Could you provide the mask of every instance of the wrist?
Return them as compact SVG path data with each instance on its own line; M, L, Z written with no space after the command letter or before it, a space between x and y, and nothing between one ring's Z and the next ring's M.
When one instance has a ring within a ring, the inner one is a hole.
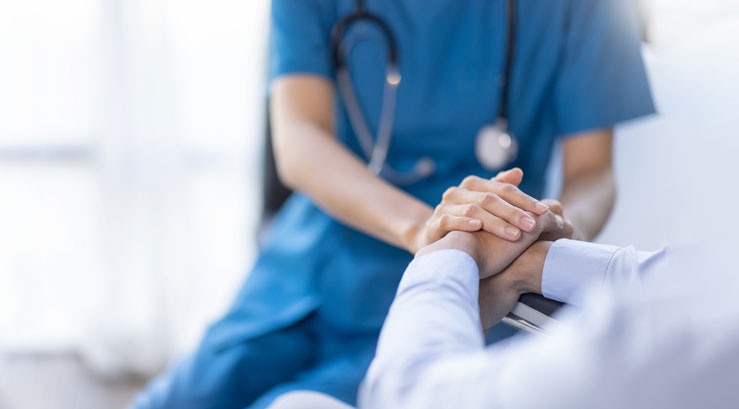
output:
M520 294L529 293L533 293L542 294L542 276L544 264L549 250L553 243L548 241L539 241L530 246L515 262L519 264L516 269L517 271L516 278L513 285L515 290Z
M431 244L421 248L416 254L416 258L436 251L453 249L461 251L467 254L474 259L477 264L479 269L481 265L480 258L480 252L477 241L474 234L458 231L452 231L441 239Z
M400 234L400 240L404 248L412 254L416 254L425 244L424 236L426 224L433 214L433 210L429 208L420 212L417 216L410 220L401 229Z
M479 268L480 264L480 251L476 237L473 233L458 231L451 231L440 241L443 241L451 248L465 252L475 260Z

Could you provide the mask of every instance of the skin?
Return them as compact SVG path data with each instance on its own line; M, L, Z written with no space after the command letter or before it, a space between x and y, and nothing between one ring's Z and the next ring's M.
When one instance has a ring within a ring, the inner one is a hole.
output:
M607 221L614 206L616 191L612 168L613 129L604 129L581 133L567 138L563 144L563 185L560 201L563 208L574 229L573 238L585 241L590 241L596 237Z
M551 235L553 239L558 239L564 223L562 217L551 211L541 216L532 216L538 221L535 231L524 233L520 239L514 242L506 240L482 231L472 233L455 231L448 234L438 241L419 250L415 257L422 256L441 249L454 248L462 250L471 255L478 265L480 279L484 280L496 275L508 267L538 240L543 234Z
M541 287L542 273L545 260L552 243L551 241L539 241L527 249L510 265L498 274L480 281L480 287L478 300L480 307L480 316L483 329L486 331L501 321L513 308L522 294L529 293L541 294Z
M467 178L459 185L467 190L483 191L492 195L480 196L480 207L493 212L491 216L477 222L462 213L441 213L371 173L362 160L336 140L333 130L333 85L323 78L309 75L292 75L279 78L272 83L271 100L273 143L278 173L282 181L291 188L305 192L322 208L344 223L384 241L413 252L453 230L472 231L484 230L510 240L519 239L506 235L503 220L520 224L523 230L532 228L521 220L526 217L525 211L534 214L544 214L548 209L537 200L525 194L510 183L473 177ZM450 200L458 195L448 194Z
M321 77L309 75L290 75L274 80L271 90L271 123L273 131L273 143L278 173L283 183L310 196L316 204L342 222L381 240L414 253L419 249L439 239L451 231L484 231L508 241L519 241L522 235L537 228L530 223L531 216L545 215L549 210L546 205L520 191L517 186L523 174L518 170L502 174L491 180L470 176L445 194L439 206L433 208L381 179L367 169L365 162L336 140L333 128L334 89L331 82ZM612 204L614 198L604 199L600 188L607 177L586 177L596 170L605 176L603 169L610 169L610 160L606 166L592 158L610 157L609 131L601 131L565 142L565 177L562 202L579 233L586 237L600 230L610 212L610 205L604 212L603 203ZM601 149L607 145L608 154L593 155L591 149Z
M416 258L433 252L445 249L456 249L469 254L477 263L481 278L479 295L480 315L483 329L487 330L499 322L513 307L522 294L531 292L541 294L541 280L544 263L552 241L536 241L538 232L526 233L520 243L512 243L483 232L470 233L466 232L451 232L440 240L420 250ZM550 223L557 223L553 220L540 220L542 227L541 234L550 234L559 230L559 227Z

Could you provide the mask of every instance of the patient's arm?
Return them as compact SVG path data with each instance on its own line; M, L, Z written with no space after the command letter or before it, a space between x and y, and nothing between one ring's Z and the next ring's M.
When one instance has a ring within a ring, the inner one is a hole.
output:
M563 234L568 234L567 230L562 228L564 221L559 215L550 210L542 216L538 216L536 230L524 234L515 242L504 240L484 232L471 233L457 232L450 233L443 239L419 251L418 257L442 248L455 248L472 255L477 262L482 281L480 285L480 312L483 328L488 329L501 320L513 307L521 294L529 292L541 293L541 271L550 242L539 242L531 246L542 235ZM496 274L507 267L505 274Z
M582 302L578 295L585 288L600 284L611 287L618 286L629 286L639 281L639 271L652 262L661 258L665 250L654 252L640 252L631 247L619 248L614 246L570 240L559 240L555 242L540 241L531 246L524 253L502 272L480 282L479 297L480 312L483 328L487 329L498 323L513 307L520 296L525 293L533 293L542 294L549 298L573 305L578 305Z
M637 315L626 319L618 314L628 310L612 311L605 310L600 299L600 307L590 310L596 317L591 317L552 338L514 342L504 347L485 352L478 304L479 276L478 265L487 265L476 259L479 241L463 234L453 233L435 244L435 251L420 253L406 271L381 333L375 357L360 391L360 408L384 408L427 409L457 407L471 409L497 407L523 408L528 407L565 406L577 397L588 407L598 406L596 401L588 402L582 391L590 391L607 382L592 375L608 373L612 366L638 365L643 355L630 353L628 348L620 343L625 334L637 334L640 326L648 325L649 319ZM548 256L556 247L562 264L590 266L595 282L639 280L643 271L651 267L664 253L639 253L630 248L602 247L583 260L568 257L578 252L577 247L591 248L592 244L562 240L549 247ZM594 361L593 356L620 358L606 362ZM544 276L546 280L549 258L545 255ZM511 269L490 280L518 271ZM588 398L598 398L598 394L589 394ZM546 281L542 284L546 295ZM515 263L510 268L524 265Z

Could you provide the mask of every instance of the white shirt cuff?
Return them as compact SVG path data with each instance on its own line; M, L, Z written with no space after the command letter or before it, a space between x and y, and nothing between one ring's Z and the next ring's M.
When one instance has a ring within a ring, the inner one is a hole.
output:
M564 239L560 239L551 246L545 260L542 275L542 292L545 297L567 303L574 303L576 294L584 288L602 282L609 264L613 256L620 249L614 246Z
M446 249L433 252L413 260L406 270L398 287L397 296L420 284L448 283L452 281L462 286L465 293L477 300L479 289L479 271L475 260L468 254L462 251L453 249Z

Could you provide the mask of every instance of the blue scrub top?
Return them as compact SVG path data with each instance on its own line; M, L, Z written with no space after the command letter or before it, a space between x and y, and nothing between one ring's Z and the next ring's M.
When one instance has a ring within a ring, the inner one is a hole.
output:
M512 66L509 125L520 145L518 158L507 167L519 166L525 173L522 189L537 198L543 194L546 170L555 138L594 129L611 127L617 123L655 112L640 51L640 40L631 2L622 0L517 0L515 59ZM475 137L479 129L497 118L500 108L501 78L504 65L506 37L505 0L366 0L367 9L386 20L397 38L402 82L398 90L396 120L387 161L397 170L410 169L421 156L434 158L437 169L434 176L401 188L434 207L447 187L458 184L467 175L490 177L495 173L481 167L474 154ZM286 326L315 310L328 322L351 331L375 331L380 327L410 255L345 226L315 206L304 194L294 194L278 215L255 266L226 319L217 324L214 333L223 342L235 342ZM293 74L313 74L334 81L329 37L334 23L354 10L354 0L272 0L271 78ZM358 43L347 60L356 90L371 129L377 129L385 69L386 45L374 26L365 25L354 28L347 34L369 39ZM334 124L338 139L361 158L361 151L338 92Z

